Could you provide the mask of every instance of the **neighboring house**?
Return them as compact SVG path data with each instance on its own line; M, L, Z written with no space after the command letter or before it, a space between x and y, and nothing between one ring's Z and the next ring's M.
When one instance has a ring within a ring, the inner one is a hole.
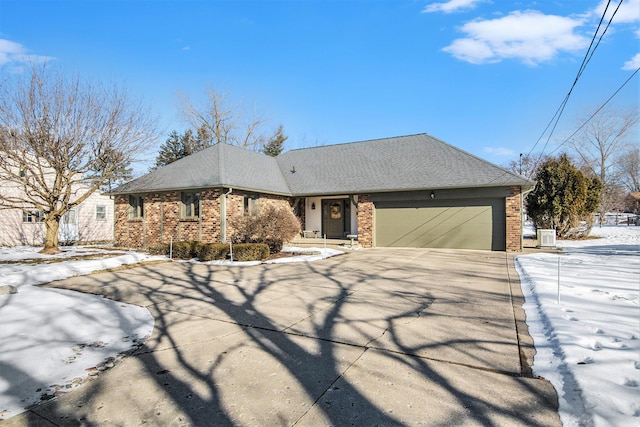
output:
M259 203L282 204L293 208L307 233L330 238L342 238L355 233L362 247L418 247L457 248L516 251L521 249L522 192L533 188L533 182L425 134L407 136L292 150L275 158L224 144L217 144L152 172L115 189L115 243L129 247L143 247L171 240L226 241L233 233L233 221Z
M65 214L60 222L59 239L61 244L101 242L113 242L114 228L114 202L110 196L95 192L82 203ZM20 209L0 209L0 246L34 245L39 246L44 244L45 234L45 226L42 221L44 217L42 213L27 207L24 211ZM5 183L0 191L5 192L13 192L18 191Z
M625 211L640 214L640 192L630 192L625 199Z

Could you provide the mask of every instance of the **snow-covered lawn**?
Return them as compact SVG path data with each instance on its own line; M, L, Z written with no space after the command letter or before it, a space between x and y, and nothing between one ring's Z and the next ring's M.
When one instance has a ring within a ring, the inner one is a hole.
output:
M24 411L26 407L79 386L87 377L116 364L127 351L143 343L153 330L154 319L147 309L106 299L99 296L59 289L41 288L36 285L124 265L166 259L162 256L150 256L142 253L109 251L88 247L65 247L59 255L43 255L38 253L40 248L28 247L0 248L0 285L11 285L19 289L17 294L0 295L0 420L9 418ZM270 262L289 262L312 261L344 253L338 250L315 248L285 248L284 252L310 252L314 254L277 259ZM96 259L72 259L96 255Z
M536 351L533 368L534 373L551 381L558 392L561 418L565 426L639 426L640 420L640 227L623 225L594 228L590 234L598 239L575 241L558 241L558 246L562 248L560 254L540 253L517 256L516 263L526 300L525 309L530 333L533 337Z

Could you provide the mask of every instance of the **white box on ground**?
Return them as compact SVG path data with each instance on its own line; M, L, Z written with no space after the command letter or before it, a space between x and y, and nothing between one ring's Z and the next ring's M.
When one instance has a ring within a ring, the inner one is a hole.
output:
M537 239L540 247L556 247L556 233L555 229L537 229Z

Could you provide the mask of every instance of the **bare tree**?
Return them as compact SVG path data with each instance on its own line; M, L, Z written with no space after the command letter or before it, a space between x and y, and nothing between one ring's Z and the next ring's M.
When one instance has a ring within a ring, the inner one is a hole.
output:
M155 120L143 105L131 97L126 90L116 85L94 84L45 65L33 65L28 73L9 76L0 85L0 181L2 185L0 192L0 208L42 212L46 232L43 252L52 253L58 252L58 233L60 221L64 214L81 203L111 180L118 178L126 167L156 139Z
M519 158L508 162L504 167L513 172L529 179L533 178L541 164L552 158L550 156L542 154L530 154L520 154Z
M618 162L620 170L620 180L625 189L629 192L640 192L640 149L636 143L636 145L620 156Z
M217 143L223 143L257 151L262 151L266 143L274 138L277 131L267 136L263 129L267 121L256 113L247 114L239 105L231 104L225 94L208 87L206 91L206 100L202 105L197 105L184 93L179 94L182 113L193 129L204 130L208 141L208 145L213 145Z
M594 176L598 177L603 185L603 190L601 194L599 213L602 219L606 211L614 206L620 177L618 164L619 154L629 146L628 138L633 128L638 122L639 118L636 110L623 111L611 110L602 110L589 120L586 124L570 141L576 153L582 164L582 168Z

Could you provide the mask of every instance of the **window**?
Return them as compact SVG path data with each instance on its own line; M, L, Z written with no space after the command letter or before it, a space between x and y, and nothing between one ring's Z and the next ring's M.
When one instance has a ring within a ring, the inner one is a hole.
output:
M181 218L196 218L200 216L200 193L196 192L181 192L181 203L180 210Z
M22 222L27 223L32 223L43 222L44 218L43 212L39 211L23 211L22 217L23 216Z
M95 215L96 220L101 221L106 221L106 206L104 205L96 205L95 210L96 217Z
M251 196L244 196L243 203L244 210L244 214L247 215L253 213L257 206L259 201L258 196L253 195Z
M142 196L129 195L129 218L142 218L144 215L144 200Z

